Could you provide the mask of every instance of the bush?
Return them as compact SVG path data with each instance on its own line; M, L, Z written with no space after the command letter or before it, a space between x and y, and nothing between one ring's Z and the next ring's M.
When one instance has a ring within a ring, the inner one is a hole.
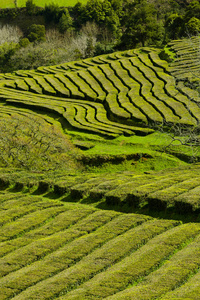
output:
M189 32L189 34L194 35L198 34L200 31L200 20L194 17L193 17L186 23L186 27Z
M15 52L19 49L19 45L17 43L13 43L14 42L10 43L4 43L4 44L0 46L0 71L2 72L6 72L8 71L7 66L8 61L10 60L11 56L15 54Z
M22 38L19 42L19 46L23 48L27 47L30 43L29 39L27 38Z
M30 42L40 42L45 41L45 26L43 25L32 24L28 29L28 33L27 38L28 38Z
M69 61L71 58L71 54L69 53L64 49L55 49L55 47L45 42L40 44L36 45L31 44L24 48L19 49L9 60L7 63L6 67L4 67L4 70L11 71L9 72L16 70L25 69L23 70L35 69L41 66L53 65L60 64L58 63Z

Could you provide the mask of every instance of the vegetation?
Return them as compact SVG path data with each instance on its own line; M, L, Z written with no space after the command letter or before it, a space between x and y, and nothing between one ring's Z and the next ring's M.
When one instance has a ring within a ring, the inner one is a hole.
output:
M1 9L0 16L2 22L0 55L0 149L0 300L20 299L138 299L196 299L199 294L199 239L200 235L199 214L200 147L199 124L200 119L199 92L199 37L183 38L187 34L193 35L200 30L199 1L186 2L162 0L161 2L144 0L128 1L89 0L86 4L78 2L70 7L40 2L42 7L38 7L36 1L28 0L25 4L17 0L14 9Z
M0 56L7 56L6 60L0 61L0 70L3 72L21 69L28 69L35 68L42 65L53 65L63 62L76 60L101 54L108 53L118 50L124 50L136 47L152 46L161 47L167 43L171 39L175 39L198 33L200 27L199 2L195 1L186 2L163 0L161 5L158 5L156 1L140 0L135 1L95 0L90 0L86 3L80 2L74 3L66 8L61 2L57 3L42 3L40 0L40 7L34 0L27 0L26 4L17 0L13 9L1 9L0 14L0 18L2 21L2 30L9 26L8 31L13 31L13 27L18 26L22 34L19 35L19 39L28 39L32 46L28 45L28 41L24 42L17 40L14 52L12 43L4 45L3 41L0 50ZM35 48L40 49L41 53L44 47L48 53L46 62L41 58L37 65L27 64L28 56L34 56ZM48 37L52 28L58 31L49 40ZM21 56L21 65L17 64ZM26 47L27 45L29 50L24 51ZM46 43L44 43L46 37Z
M88 299L98 297L102 298L109 297L136 297L146 298L166 295L184 280L190 276L190 280L186 284L194 285L196 270L199 264L199 223L184 223L173 220L162 220L143 215L133 214L134 213L125 214L108 210L100 210L94 207L81 204L65 203L58 200L52 200L39 196L7 191L1 192L1 219L0 272L1 299L13 298L20 299L46 299L50 297L57 299L71 299L78 297ZM158 283L155 289L150 288L156 279ZM165 287L163 286L161 278L165 277ZM184 283L181 287L184 291Z

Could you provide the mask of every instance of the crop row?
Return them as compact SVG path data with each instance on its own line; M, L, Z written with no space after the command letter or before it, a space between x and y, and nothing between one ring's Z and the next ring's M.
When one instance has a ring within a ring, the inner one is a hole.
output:
M199 37L193 37L189 39L178 40L171 42L169 45L175 53L176 57L167 70L176 78L178 85L178 89L190 99L192 99L192 101L199 102L200 98L199 99L199 94L195 89L199 84ZM184 85L183 82L187 82L187 86Z
M127 294L132 299L153 299L153 297L162 295L167 289L170 290L176 285L173 281L165 285L166 275L169 275L170 264L171 265L179 267L179 261L175 259L175 253L192 239L197 236L197 241L194 248L193 243L187 247L187 251L182 250L182 260L185 269L183 273L179 271L176 275L176 283L182 281L182 278L185 278L185 274L190 274L200 263L199 254L200 250L198 249L199 243L199 225L188 224L169 229L163 233L153 238L136 251L131 252L123 259L78 287L73 292L66 292L66 295L57 299L95 299L99 298L102 299L106 298L117 299L126 299ZM148 277L156 277L158 272L160 276L159 284L152 280L151 286L148 281ZM190 260L191 264L195 260L194 264L187 267L188 250L191 255ZM143 282L143 279L146 294L139 289ZM162 268L162 264L166 262L168 269ZM164 277L165 290L162 284ZM119 294L119 297L117 293L122 290L125 290ZM133 284L132 289L128 287ZM141 281L142 283L136 284ZM183 270L183 265L181 269Z
M1 278L0 282L1 292L0 299L67 299L91 299L111 297L122 297L130 296L134 299L150 299L154 297L163 295L179 284L199 266L199 224L190 223L182 225L179 221L165 220L157 220L147 216L132 214L123 214L118 212L97 210L89 206L57 202L62 207L62 211L38 227L24 233L9 241L1 242L2 250L10 248L9 252L2 254L0 261ZM28 206L31 200L35 203L41 203L42 196L23 196L20 207ZM21 202L11 193L1 194L1 198L6 197L2 209L11 206L14 201ZM55 200L42 200L43 205L52 203L52 208L55 207ZM9 223L14 227L22 217ZM163 278L167 279L166 286L162 286ZM156 287L152 288L157 279Z
M186 88L182 82L182 88L180 88L178 84L178 90L175 83L175 79L167 73L161 71L160 67L153 66L154 60L146 55L140 54L139 58L143 63L151 69L151 73L147 73L152 80L154 84L153 91L157 97L164 101L167 99L166 95L170 96L169 104L171 99L172 100L172 111L174 107L175 112L178 106L179 111L185 110L184 117L189 120L189 112L191 115L191 123L195 123L194 117L198 121L200 117L200 110L198 104L194 102L199 102L199 98L195 92L196 91ZM157 87L162 87L162 82L158 83L158 79L163 81L164 85L163 89L166 94L163 98L164 92ZM190 101L192 97L193 101ZM179 102L177 106L177 101ZM175 102L172 99L176 100ZM154 75L152 71L155 73ZM155 57L155 52L154 55Z
M189 245L185 244L181 250L177 252L169 259L157 270L146 276L144 281L135 286L130 287L121 292L114 295L105 299L135 299L140 300L154 299L158 297L161 299L179 299L179 297L182 299L192 299L192 294L194 300L199 293L199 274L195 275L199 268L200 263L199 256L200 252L199 247L200 240L198 235ZM184 291L184 292L179 294L180 291ZM194 287L190 290L191 286Z
M122 134L130 135L135 133L145 135L152 132L152 130L148 129L125 125L119 123L113 122L108 120L104 107L101 103L97 103L88 101L81 101L78 99L71 99L50 97L41 95L37 96L31 93L25 92L17 92L13 91L5 88L0 90L1 98L4 98L6 103L11 103L9 104L15 105L18 103L28 108L34 109L38 108L59 113L68 121L71 126L83 130L94 132L112 137L117 135Z
M199 194L200 189L199 184L200 177L199 172L199 165L195 165L192 169L187 168L174 171L166 171L164 175L162 172L154 172L150 174L137 175L130 172L129 174L123 173L113 176L114 175L99 176L91 176L83 178L76 176L76 181L69 176L66 176L54 183L45 179L37 178L30 178L30 182L35 182L35 189L38 189L38 193L46 193L50 187L58 197L68 197L73 201L80 201L88 198L95 202L96 201L105 201L109 205L122 205L127 204L131 207L141 207L148 205L149 209L156 210L164 210L174 208L179 213L196 213L200 211ZM19 173L14 181L10 181L9 176L2 176L2 189L9 188L10 184L15 184L22 189L26 186L29 187L29 182L24 183L23 176L21 180ZM132 159L136 159L136 156L143 158L143 154L138 154ZM144 155L144 159L148 160L151 158Z
M155 228L153 221L148 217L131 214L127 216L119 213L107 211L107 212L96 210L88 207L82 208L68 204L60 204L63 211L58 215L48 220L48 223L42 225L38 228L34 228L29 232L24 232L23 237L19 235L12 241L1 243L3 249L4 244L6 249L10 247L10 251L0 259L0 264L1 276L3 276L0 280L1 292L0 299L6 299L14 296L36 283L44 280L48 277L54 277L55 274L71 267L89 255L95 253L99 248L108 243L115 245L115 240L118 236L122 236L122 240L125 240L124 233L131 236L134 228L139 228L144 223L149 231L149 235L145 237L147 240L171 226L173 226L178 223L174 221L164 221L163 226ZM13 227L18 226L19 221L17 220L10 223ZM23 216L19 219L23 220ZM142 228L138 231L142 231Z
M144 52L136 50L127 52L122 52L101 56L83 61L67 63L62 69L62 65L49 67L42 67L35 71L19 71L14 74L6 75L9 80L1 80L0 83L6 86L8 90L17 89L39 95L45 94L55 96L55 100L59 97L66 97L66 103L69 99L84 101L90 101L94 107L96 102L103 103L105 112L110 120L130 124L130 122L138 126L145 126L149 123L180 123L192 125L197 124L200 117L200 110L198 106L187 97L187 91L181 89L177 90L173 77L166 73L167 69L166 62L160 60L157 52L147 48ZM79 129L88 130L90 126L82 123L86 115L80 106L77 108L71 106L65 116L70 122L72 126ZM100 133L100 129L97 130L93 129L95 132ZM48 73L48 68L54 71ZM78 120L73 116L77 115Z
M198 169L187 170L182 173L182 171L172 172L167 173L163 176L162 173L156 173L153 175L143 175L130 177L128 178L121 176L121 180L116 179L105 179L104 182L85 182L72 187L70 192L73 199L80 199L84 197L89 197L92 199L100 199L104 198L108 205L122 205L127 203L131 206L137 207L148 203L149 208L155 210L163 210L173 206L179 213L188 212L199 211L199 202L198 198L199 188L199 179Z
M129 230L124 233L122 232L116 236L112 233L113 238L101 244L101 247L96 248L91 252L88 251L86 256L82 257L80 261L76 260L76 264L71 266L68 262L68 268L58 273L53 276L39 282L25 291L19 294L19 299L25 298L26 299L30 298L35 299L45 299L48 297L56 297L61 293L69 292L75 288L79 287L80 283L88 283L93 276L94 281L97 275L97 278L107 272L109 273L112 265L117 265L121 263L123 266L126 258L132 255L144 247L144 245L158 236L160 236L172 227L177 225L177 222L168 220L160 221L156 220L154 221L150 221ZM97 235L94 240L88 237L82 246L77 248L76 256L80 255L84 250L83 245L89 244L88 248L92 247L99 240ZM76 245L71 248L69 244L69 248L64 248L66 257L64 255L64 250L62 253L61 262L74 256L74 252ZM111 281L113 276L108 276ZM195 230L193 230L193 235L195 234ZM87 244L87 240L91 242ZM109 236L109 231L106 235ZM178 239L180 237L176 234ZM104 240L105 240L105 233L104 235Z

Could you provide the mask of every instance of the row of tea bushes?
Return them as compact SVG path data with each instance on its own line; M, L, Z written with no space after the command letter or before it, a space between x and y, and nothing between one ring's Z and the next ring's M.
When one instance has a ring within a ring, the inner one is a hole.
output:
M84 131L95 132L101 134L101 129L96 130L87 120L87 113L82 113L81 102L94 107L97 112L99 107L95 107L95 103L101 103L104 110L104 115L107 115L107 119L116 123L132 125L142 127L152 126L159 124L172 125L170 124L196 125L200 117L200 110L196 102L198 98L194 98L191 103L191 90L187 96L187 89L176 87L176 83L173 76L168 74L167 62L160 60L158 49L142 48L138 50L133 50L105 55L81 61L67 63L62 65L47 67L41 67L36 70L26 71L17 71L12 74L3 74L0 81L1 88L1 94L10 93L9 91L16 91L16 98L22 98L23 92L30 93L30 97L52 95L51 100L57 102L61 97L63 101L69 102L69 98L76 103L76 107L70 106L66 112L65 117L73 127ZM23 99L24 106L26 102L26 98ZM84 118L87 125L83 124ZM78 108L77 112L77 103L79 103ZM93 119L96 118L94 114Z
M157 172L151 172L148 174L136 174L132 172L120 172L117 174L106 174L100 175L90 173L83 177L80 175L74 176L68 175L62 175L62 178L52 180L48 180L43 176L37 177L34 173L26 183L23 178L24 174L16 173L16 175L8 174L1 175L1 189L16 189L20 190L33 189L39 194L43 194L52 191L57 198L62 197L76 202L81 201L104 202L109 206L122 206L127 205L131 208L138 208L147 207L151 210L156 211L165 211L174 208L177 213L186 214L198 213L200 208L199 195L199 164L189 167L172 170L168 170ZM126 158L129 159L137 159L135 155ZM147 159L152 159L143 154L138 157L143 156ZM99 157L99 164L105 161Z

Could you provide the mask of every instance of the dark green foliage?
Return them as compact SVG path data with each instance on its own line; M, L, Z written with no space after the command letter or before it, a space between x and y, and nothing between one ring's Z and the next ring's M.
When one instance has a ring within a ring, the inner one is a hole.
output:
M73 24L72 18L70 16L68 9L65 9L65 12L62 13L62 15L59 20L59 30L61 33L65 33L66 31L71 29Z
M12 56L16 53L19 48L19 45L17 43L13 43L14 42L10 43L5 43L2 45L0 45L0 70L1 72L5 72L8 71L7 66L7 64Z
M154 7L145 0L135 5L126 17L126 28L122 36L121 41L121 48L132 48L138 45L138 44L144 46L151 43L155 44L158 42L162 42L164 34L162 24L157 20L156 15L156 11Z
M200 5L199 1L195 0L193 0L193 2L192 0L186 9L186 12L185 17L186 21L190 21L188 20L191 19L193 17L200 19Z
M195 35L199 33L200 31L200 19L195 18L197 17L193 17L185 24L187 31L188 29L188 33L191 35Z
M60 18L62 15L63 11L59 6L58 4L52 3L48 5L45 5L44 14L45 19L47 23L52 23L50 22L58 23L60 19Z
M175 14L171 14L167 19L165 25L168 33L168 37L173 39L177 39L179 37L183 35L184 31L184 21L183 16L179 15L176 12Z
M40 42L45 41L45 27L44 25L40 25L34 24L32 25L28 28L27 37L28 38L30 42Z
M37 6L33 3L33 0L27 0L26 3L26 10L29 16L30 15L35 15L37 10Z
M94 20L99 24L100 24L105 21L106 15L108 15L111 8L110 2L106 0L102 2L103 1L97 0L89 0L86 5L85 8L85 16L86 20L84 21L89 21Z
M19 14L20 16L21 10L22 9L14 8L7 8L5 9L1 9L0 12L0 17L4 18L15 19Z

